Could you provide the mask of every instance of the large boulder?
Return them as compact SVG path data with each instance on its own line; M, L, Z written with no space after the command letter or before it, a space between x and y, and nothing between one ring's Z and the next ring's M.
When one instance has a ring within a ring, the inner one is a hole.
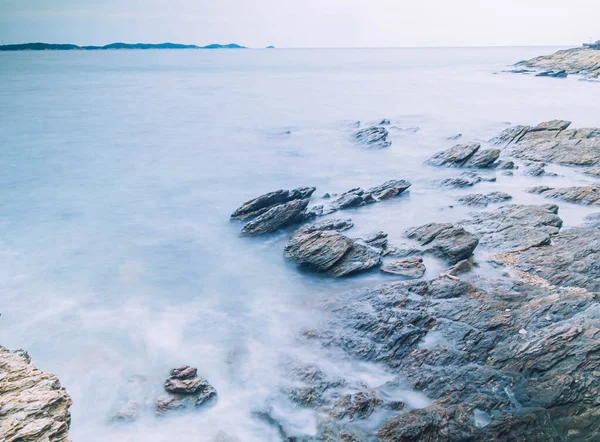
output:
M68 434L71 418L69 409L72 403L71 399L55 375L42 372L32 365L29 355L23 350L11 351L0 346L0 439L9 442L68 442Z
M477 237L462 228L449 223L430 223L422 226L413 228L406 232L407 237L415 240L423 247L422 252L431 254L448 261L451 265L471 256L477 246L479 241Z

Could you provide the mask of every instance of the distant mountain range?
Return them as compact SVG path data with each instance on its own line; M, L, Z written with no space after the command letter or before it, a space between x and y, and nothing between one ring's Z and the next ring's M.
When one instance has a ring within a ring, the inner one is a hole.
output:
M211 44L206 46L188 45L172 43L164 43L156 44L140 43L130 44L118 42L102 46L81 46L70 44L27 43L23 44L0 45L0 51L14 51L37 50L102 50L125 49L214 49L243 49L246 47L233 43L223 45L219 44Z

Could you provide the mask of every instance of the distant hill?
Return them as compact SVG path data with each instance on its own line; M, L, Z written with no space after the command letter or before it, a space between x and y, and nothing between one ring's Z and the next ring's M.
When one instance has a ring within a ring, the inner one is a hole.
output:
M27 43L23 44L4 45L0 45L0 51L15 51L38 50L107 50L130 49L139 49L143 50L148 49L242 49L246 47L233 43L224 45L218 44L212 44L205 46L190 45L171 43L150 44L146 43L139 43L131 44L118 42L102 46L81 46L70 44Z

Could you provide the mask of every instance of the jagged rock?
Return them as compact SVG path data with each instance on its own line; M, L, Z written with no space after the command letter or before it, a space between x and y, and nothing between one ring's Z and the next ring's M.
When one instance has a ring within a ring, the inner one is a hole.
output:
M379 124L380 125L390 125L391 123L392 122L388 119L382 119Z
M158 414L171 410L188 408L201 406L216 400L217 396L217 391L206 379L197 376L197 369L189 366L183 366L172 370L170 376L165 382L164 387L167 394L158 398L156 402L156 410Z
M494 167L497 169L502 170L509 170L516 169L519 167L515 165L513 161L509 160L499 160L495 163Z
M382 148L389 147L391 144L391 142L386 140L389 134L385 128L378 126L371 126L371 127L360 130L353 135L354 140L358 143L365 145L369 147Z
M112 415L111 420L116 421L132 421L138 418L144 410L146 403L146 389L147 379L142 376L133 376L127 380L126 384L121 393L122 398L117 411Z
M471 219L460 221L459 225L472 232L480 238L480 244L485 247L496 250L505 251L514 251L549 244L552 235L556 234L562 226L562 221L558 214L558 205L506 205L490 212L481 212L475 215Z
M334 266L330 268L328 272L331 276L338 277L346 276L368 270L378 266L381 261L381 251L378 249L365 244L362 244L355 240L351 248L340 260L336 262Z
M437 223L431 223L408 230L406 236L417 241L420 245L424 247L423 253L429 253L446 260L453 264L463 259L470 257L477 246L479 241L476 237L462 228L448 223L443 224Z
M403 180L390 180L378 186L369 189L365 191L361 188L354 188L340 195L337 199L333 200L325 210L326 214L332 213L339 210L358 207L395 197L403 193L411 186L410 182Z
M0 346L0 439L7 442L68 442L68 435L71 419L69 409L72 403L71 399L55 375L42 372L32 365L29 355L23 350L12 351Z
M459 133L453 136L448 137L448 138L446 139L455 141L461 139L463 135L461 134L463 133Z
M600 51L589 48L579 47L576 48L561 50L554 53L519 62L517 65L548 70L555 72L563 71L568 74L581 74L586 73L594 78L600 76Z
M494 144L507 146L507 153L515 157L538 162L546 162L567 165L592 166L600 163L600 129L594 128L568 129L571 123L563 120L554 120L542 123L535 127L519 126L505 130L498 136L491 140Z
M469 206L480 207L487 207L488 204L492 203L503 202L511 199L511 196L503 192L492 192L486 195L482 194L469 194L459 198L458 200L461 204Z
M470 272L473 268L479 266L470 258L468 259L462 260L457 263L447 270L445 273L452 276L456 276L462 274Z
M445 151L439 152L425 162L435 166L464 167L467 168L487 168L491 167L500 155L501 151L498 149L488 149L480 150L482 144L478 143L466 143L457 145Z
M303 187L292 190L279 190L268 193L246 202L232 213L231 219L240 220L245 220L254 218L281 204L296 200L301 200L309 198L314 192L317 189L313 187Z
M381 249L385 249L388 244L388 234L382 231L378 231L370 235L366 238L363 241L370 246Z
M303 225L294 232L292 236L296 236L302 233L311 233L317 231L335 231L339 232L347 230L355 226L351 219L328 219L323 221Z
M282 227L290 225L303 219L304 211L308 205L310 199L303 199L301 200L295 200L275 206L246 224L242 230L242 234L251 235L270 233L275 231Z
M562 188L552 188L545 186L539 186L526 189L527 192L541 195L547 198L560 199L568 202L586 205L600 205L600 187L596 186L577 186Z
M461 188L470 187L481 182L496 182L496 177L486 178L479 175L473 172L463 172L460 176L451 178L447 178L440 181L438 183L440 186L447 187Z
M346 417L352 422L355 418L362 419L368 418L373 412L377 406L383 404L383 401L377 397L373 391L362 391L354 394L346 394L335 401L331 413L332 417L338 419L342 419Z
M383 272L406 277L406 278L415 279L421 278L425 274L426 269L422 258L414 257L394 261L385 264L379 269Z
M551 245L517 252L499 255L500 260L518 269L544 279L553 285L569 287L582 287L588 290L596 292L600 290L600 236L600 230L593 228L581 227L568 229L553 237Z

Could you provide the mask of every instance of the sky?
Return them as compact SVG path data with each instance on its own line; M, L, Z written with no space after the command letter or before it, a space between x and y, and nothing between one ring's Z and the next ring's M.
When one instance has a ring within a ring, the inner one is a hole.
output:
M71 43L83 45L101 45L117 41L158 43L167 41L187 44L236 43L251 47L274 45L278 47L364 47L562 45L578 45L591 39L600 40L600 0L447 0L159 0L0 0L0 40L5 44L39 41L53 43Z

